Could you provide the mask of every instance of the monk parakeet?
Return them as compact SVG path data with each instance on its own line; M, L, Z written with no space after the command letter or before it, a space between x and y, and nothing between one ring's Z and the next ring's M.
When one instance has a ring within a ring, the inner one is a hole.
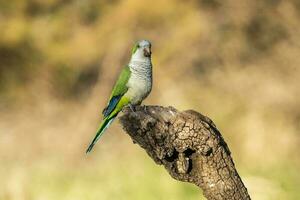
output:
M95 137L88 148L86 153L90 152L95 144L99 139L100 137L113 121L124 106L129 105L132 109L132 105L138 105L148 96L151 91L152 87L152 73L151 50L151 43L146 40L141 40L135 44L132 50L131 57L129 64L123 68L114 86L108 103L106 107L102 112L103 116L103 120L100 125L97 132Z

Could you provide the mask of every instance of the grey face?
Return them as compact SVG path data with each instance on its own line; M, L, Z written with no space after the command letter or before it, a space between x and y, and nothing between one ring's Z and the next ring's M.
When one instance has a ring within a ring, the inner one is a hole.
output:
M138 44L139 48L141 48L143 51L143 53L145 57L151 57L151 52L152 54L151 49L151 43L149 41L145 40L141 40L141 42L140 40Z

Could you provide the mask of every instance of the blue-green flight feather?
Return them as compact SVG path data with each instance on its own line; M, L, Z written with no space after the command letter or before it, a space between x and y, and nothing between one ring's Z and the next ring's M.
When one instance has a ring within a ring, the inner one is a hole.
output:
M100 137L112 122L125 104L126 104L128 100L124 98L122 98L127 91L128 90L127 83L130 77L131 73L131 72L128 66L127 66L125 67L124 67L120 74L118 79L112 91L112 93L110 97L109 102L107 106L103 111L103 120L100 125L95 137L89 146L86 152L86 153L90 152L95 144L99 139Z
M108 116L114 109L120 100L121 98L127 91L128 90L127 83L130 77L131 72L128 66L127 66L125 67L124 67L113 89L110 97L109 102L107 106L103 111L103 116L104 118Z

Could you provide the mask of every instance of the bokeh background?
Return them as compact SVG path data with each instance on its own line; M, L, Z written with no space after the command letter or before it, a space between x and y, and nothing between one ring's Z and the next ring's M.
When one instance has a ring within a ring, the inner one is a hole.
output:
M189 0L185 1L163 0L142 1L136 0L121 1L117 0L13 0L0 2L0 200L62 200L155 199L160 200L205 199L195 186L173 180L162 167L154 164L142 149L132 143L116 121L102 138L90 155L85 155L85 149L93 137L101 118L100 114L109 96L111 89L120 69L128 62L131 48L136 41L144 38L153 42L154 86L152 93L144 103L167 106L171 105L180 110L194 109L212 118L228 143L237 168L253 199L264 200L300 199L300 159L299 155L300 135L300 0Z

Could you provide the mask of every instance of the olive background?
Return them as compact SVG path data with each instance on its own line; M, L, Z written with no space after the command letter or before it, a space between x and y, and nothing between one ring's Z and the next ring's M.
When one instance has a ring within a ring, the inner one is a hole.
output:
M93 137L102 117L101 112L105 106L111 90L121 68L128 63L132 46L138 39L149 39L152 43L152 53L154 84L152 92L144 104L172 106L180 110L193 109L210 117L216 124L230 148L237 168L253 199L266 200L299 199L300 173L299 147L300 143L300 6L299 0L180 0L127 1L113 0L14 0L0 2L0 200L39 200L146 199L171 200L204 198L199 189L192 185L173 180L161 166L157 166L140 147L134 145L116 120L99 141L91 154L86 155L85 150Z

